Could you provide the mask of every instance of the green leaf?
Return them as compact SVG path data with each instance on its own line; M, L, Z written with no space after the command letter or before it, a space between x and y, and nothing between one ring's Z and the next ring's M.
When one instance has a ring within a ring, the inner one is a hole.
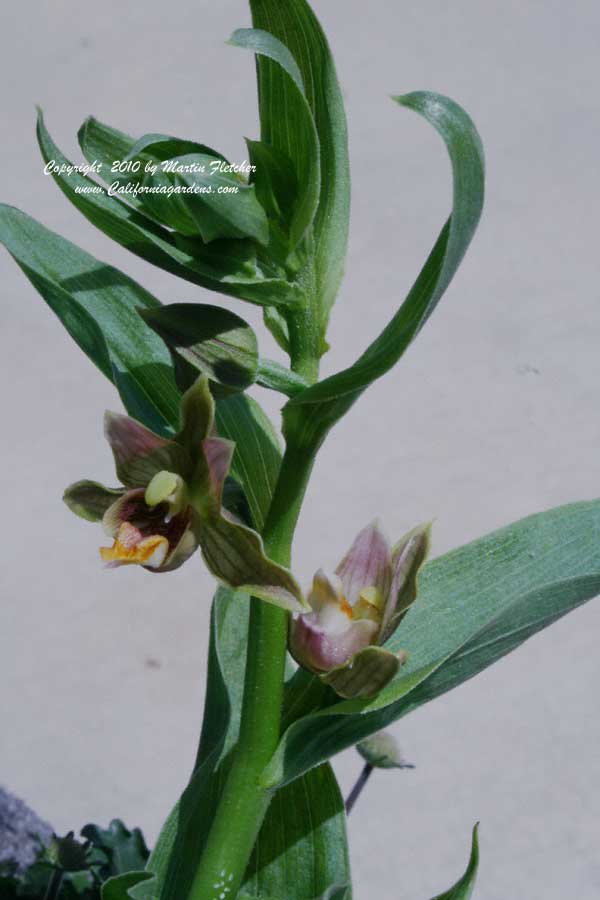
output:
M77 135L79 145L84 156L90 164L95 163L100 163L100 175L106 183L116 180L116 174L111 172L114 163L125 160L136 142L134 138L129 135L103 123L89 115L82 124Z
M263 317L264 323L271 333L279 346L287 353L290 354L290 347L289 328L285 317L279 311L275 306L266 306L263 310Z
M478 825L475 825L472 835L472 844L470 857L467 869L461 879L449 890L437 896L432 900L470 900L474 889L479 863Z
M366 388L395 365L431 315L457 270L473 236L481 214L484 192L484 161L480 138L471 120L461 107L448 98L428 92L418 92L395 98L400 104L416 111L434 126L445 142L450 156L453 175L453 205L452 212L416 281L401 307L379 336L352 366L311 387L291 400L286 409L288 428L295 428L305 442L312 443L321 439L330 427L343 416Z
M218 307L201 304L176 303L156 309L140 311L142 318L163 340L175 358L187 364L190 382L195 381L199 374L206 374L213 382L238 391L244 390L256 380L258 364L258 347L255 333L245 321L230 311ZM182 389L190 386L179 383Z
M174 160L165 161L165 165L171 164L177 167L173 172L165 171L160 164L156 172L144 175L142 184L150 189L162 190L170 189L170 194L147 192L140 195L144 206L149 209L157 219L185 234L193 236L199 235L206 244L220 238L244 239L250 238L261 244L268 244L269 228L265 212L256 197L254 186L246 183L236 176L218 168L227 165L220 160L203 154L194 153L181 156Z
M150 879L152 875L145 871L132 871L113 877L104 882L101 889L101 896L102 900L130 900L131 896L129 889Z
M259 87L261 110L261 134L263 142L290 159L295 167L296 182L298 186L297 200L290 224L290 242L292 250L302 239L313 222L319 201L320 187L319 143L314 120L306 96L303 77L293 56L287 46L267 31L256 29L239 29L233 33L229 41L231 45L251 50L259 57L259 74L263 61L268 63L271 72L277 71L276 80L280 85L285 96L284 104L289 102L289 106L284 106L274 100L269 115L271 128L269 134L265 134L267 117L263 115L263 105L266 101ZM276 119L278 128L272 126Z
M184 794L165 824L149 861L148 870L157 877L133 892L137 900L178 900L185 896L210 825L227 769L231 749L237 739L243 690L249 609L248 597L220 588L213 603L206 700L203 726L195 772ZM330 766L324 765L276 795L260 832L256 852L250 864L242 893L288 900L313 900L334 883L350 883L342 799Z
M525 518L441 557L426 565L421 574L419 596L396 633L385 646L396 653L402 646L410 656L400 674L372 701L349 700L338 702L332 697L318 698L316 710L312 680L301 671L288 690L288 705L293 707L296 721L287 728L278 750L263 776L266 786L285 783L311 768L470 678L524 642L529 637L600 593L600 500L569 505Z
M191 236L200 235L206 243L219 238L251 238L264 245L268 239L268 225L265 213L256 196L254 186L248 184L244 176L239 175L223 156L205 145L160 134L147 134L134 143L123 161L130 166L137 166L137 172L127 170L114 176L125 188L135 184L145 187L194 187L194 193L173 193L169 196L142 190L136 203L137 207L150 212L155 219ZM177 171L181 167L193 167L193 172ZM125 197L131 197L128 190Z
M82 350L111 381L116 376L131 389L123 398L128 411L145 422L153 430L163 434L179 418L179 394L173 376L169 353L160 338L141 321L136 310L157 307L160 302L138 284L116 269L100 261L13 207L0 205L0 240Z
M266 274L257 268L255 245L249 240L232 240L214 241L208 247L200 240L175 235L106 190L91 178L75 171L53 171L52 175L63 193L87 219L109 237L143 259L184 279L212 290L260 304L277 306L298 303L300 299L299 290L273 272ZM52 140L46 129L40 111L37 127L38 142L46 164L53 160L58 166L73 166Z
M311 900L351 900L351 887L347 884L336 884L329 887L318 897L311 898ZM239 896L239 900L285 900L290 895L287 893L284 895L265 897L262 893L260 896L244 894Z
M319 143L320 190L318 208L313 222L314 248L314 274L321 306L321 324L323 332L343 275L347 245L350 201L350 182L345 111L332 56L326 38L318 21L306 0L249 0L254 27L270 33L287 47L296 63L305 86L308 103L313 115ZM301 102L285 73L265 56L258 59L258 75L261 133L261 140L295 160L296 153L305 151L307 137L301 133L302 114L299 107Z
M136 828L129 832L121 820L115 819L110 822L108 829L103 829L93 824L86 825L81 831L81 835L106 854L110 863L111 874L118 875L136 870L141 870L145 867L149 854L141 830Z
M268 216L270 235L269 252L284 264L290 251L290 234L294 208L297 202L298 188L298 179L292 162L285 154L262 142L246 139L251 164L255 169L251 176L251 180L255 187L257 197Z
M248 501L254 526L259 532L263 529L279 473L281 461L281 452L277 435L270 420L256 401L245 394L239 394L217 401L216 420L219 433L236 444L231 471L233 475L243 487Z
M216 158L225 159L220 153L205 145L197 142L158 133L145 134L141 138L136 139L90 116L84 122L78 132L78 141L83 154L89 162L101 162L101 176L107 184L116 181L127 183L133 173L119 172L115 162L123 163L138 159L143 163L157 160L160 161L191 153L204 153ZM147 152L147 148L151 148L151 152Z
M343 888L346 893L331 891L328 887L334 882L349 883L350 877L342 797L330 766L323 765L274 794L257 842L242 891L261 897L265 895L288 900L307 900L319 897L351 897L349 889Z

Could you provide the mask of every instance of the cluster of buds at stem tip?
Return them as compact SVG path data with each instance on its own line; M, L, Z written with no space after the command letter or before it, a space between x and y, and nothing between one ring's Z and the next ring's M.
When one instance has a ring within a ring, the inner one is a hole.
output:
M403 651L396 653L382 646L393 635L408 609L416 599L418 574L428 555L430 544L430 523L417 526L392 548L376 521L359 533L350 549L333 574L320 570L315 574L308 601L312 611L294 618L290 630L290 651L299 664L317 675L341 696L347 698L371 698L377 695L396 674L408 655Z
M229 587L242 590L294 612L307 609L300 589L290 572L267 557L259 534L223 506L223 489L231 466L234 444L217 436L214 421L215 407L207 378L203 375L182 397L179 431L170 438L157 435L137 421L125 415L106 413L105 434L113 452L117 475L123 487L107 488L93 481L80 481L66 489L64 499L71 510L84 519L102 523L113 544L100 550L102 560L110 567L137 564L154 573L168 572L181 566L199 547L209 569L216 578Z

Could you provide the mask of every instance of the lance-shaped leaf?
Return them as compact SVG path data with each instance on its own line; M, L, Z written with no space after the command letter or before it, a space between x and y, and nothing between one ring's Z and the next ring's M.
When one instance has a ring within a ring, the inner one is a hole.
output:
M434 560L423 568L419 582L419 597L386 648L394 652L405 649L410 658L399 674L374 700L347 700L338 702L332 697L321 697L315 713L313 700L303 716L303 696L312 697L311 680L303 673L296 674L297 689L291 684L288 695L296 720L287 728L278 750L263 778L271 786L290 780L320 762L376 732L434 698L474 676L545 627L600 593L600 500L568 505L523 519Z
M250 177L256 191L256 195L268 218L270 239L269 244L269 253L284 264L290 252L291 227L293 220L293 212L297 202L298 188L298 179L293 163L284 153L263 142L246 139L250 157L250 162L254 169Z
M176 372L178 363L185 365L184 378L195 381L201 374L206 374L213 382L238 391L245 389L256 380L258 364L258 349L256 335L250 326L241 318L228 310L209 305L176 303L153 310L141 310L142 318L163 340L174 357ZM180 387L188 386L180 380Z
M285 887L285 893L266 896L262 893L259 895L246 893L239 895L239 900L351 900L352 895L350 886L347 882L346 884L335 884L330 886L321 894L317 897L313 896L309 898L303 896L296 891L293 896L290 893L290 887Z
M125 160L136 141L133 137L98 120L92 116L88 116L82 124L78 132L78 142L83 154L89 163L100 163L101 168L100 175L108 183L115 178L111 178L111 169L116 162Z
M350 198L350 183L346 121L343 102L332 56L323 31L307 0L250 0L253 25L270 33L288 48L300 71L315 124L319 143L320 186L318 207L313 221L315 278L321 307L321 325L324 332L329 312L337 294L344 270L348 233ZM292 159L306 147L306 137L303 133L301 102L284 71L263 55L258 61L259 98L262 141L282 151Z
M226 160L221 154L206 145L193 141L162 134L152 133L136 139L90 116L83 123L78 132L78 141L83 154L89 163L96 162L101 163L100 177L108 184L116 182L123 184L140 179L139 172L120 172L114 164L118 162L129 162L138 159L143 167L146 163L157 162L190 153L203 153L215 158ZM138 205L138 201L133 197L129 197L129 202ZM145 152L148 146L152 146L152 154Z
M278 344L286 353L290 354L290 345L289 328L286 320L283 314L279 312L278 308L273 306L266 306L263 311L263 318L265 325L269 330Z
M111 381L115 379L115 372L134 389L135 398L134 409L125 401L132 414L143 418L153 430L164 433L179 414L179 394L174 380L169 353L160 338L141 321L136 309L159 307L159 301L134 281L113 267L103 263L18 210L8 206L0 205L0 240L79 346Z
M303 77L293 55L285 44L267 31L256 29L237 29L230 38L229 44L253 51L259 59L267 61L271 71L278 70L277 78L285 84L285 94L290 100L290 105L285 111L285 119L280 131L265 134L266 118L262 114L262 98L259 74L259 95L261 99L261 134L263 141L284 154L293 162L298 186L297 198L290 225L290 244L292 249L302 240L313 221L319 201L320 189L320 148L315 123L306 95ZM270 109L270 125L281 116L282 110Z
M147 212L156 220L172 227L182 234L201 237L206 243L221 238L251 238L262 244L267 243L268 227L266 215L251 186L242 175L238 175L223 155L203 144L162 134L146 134L129 147L124 161L138 171L127 171L110 176L124 188L142 184L138 198L127 190L126 196L141 210ZM147 192L145 188L160 188L191 187L193 192L163 194ZM195 171L186 172L187 167Z
M201 240L175 235L132 207L117 196L112 195L91 178L75 171L53 171L52 175L63 193L87 219L109 237L143 259L195 284L262 305L274 306L296 304L300 301L299 290L276 273L256 267L256 246L249 240L232 240L214 241L208 247ZM41 113L38 118L37 131L39 145L46 164L53 160L58 166L73 166L54 143L47 131Z
M153 877L151 873L146 871L131 871L120 875L109 878L102 884L101 891L101 900L131 900L132 896L130 889L147 881Z
M184 234L192 236L199 235L206 244L220 238L249 238L263 245L268 243L269 229L266 215L256 196L254 186L227 171L227 163L205 154L194 153L184 155L160 164L157 170L144 175L143 182L150 190L141 194L142 204L151 211L154 217Z
M278 436L272 423L256 400L246 394L237 394L217 401L216 408L216 418L218 433L235 442L235 450L232 462L232 474L243 486L250 509L254 526L258 531L262 531L270 505L279 473L281 461L281 452Z
M478 825L475 825L472 835L472 843L470 857L467 869L459 881L449 890L437 896L432 900L470 900L474 889L478 870L479 862Z
M395 98L400 104L417 112L433 125L444 140L451 160L453 177L453 203L452 212L416 281L401 307L379 336L353 365L315 385L293 398L287 405L286 420L288 430L293 430L306 444L320 440L331 426L351 407L362 391L396 364L434 310L457 270L471 241L481 214L484 192L484 162L481 141L473 123L463 109L447 97L427 92L418 92Z

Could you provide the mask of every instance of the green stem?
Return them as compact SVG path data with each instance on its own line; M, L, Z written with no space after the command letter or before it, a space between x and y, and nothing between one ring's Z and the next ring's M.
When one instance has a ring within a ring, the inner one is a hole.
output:
M323 340L320 323L320 304L318 295L312 282L313 275L307 269L303 277L305 282L305 302L296 309L289 311L286 317L289 333L291 365L292 371L301 376L310 383L314 383L318 379L319 361L322 354L322 344Z
M230 900L236 896L242 883L251 853L272 795L260 785L259 780L279 741L287 642L288 616L284 610L253 598L251 604L247 657L239 736L233 762L187 900L221 900L223 894ZM314 456L287 448L264 532L265 549L271 558L284 565L289 565L293 535L313 463Z
M64 874L62 869L55 869L53 872L44 895L44 900L55 900L58 896L62 883Z

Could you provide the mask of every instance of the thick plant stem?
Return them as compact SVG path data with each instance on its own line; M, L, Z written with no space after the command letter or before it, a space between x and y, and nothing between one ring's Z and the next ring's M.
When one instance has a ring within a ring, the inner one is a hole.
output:
M279 741L289 614L275 606L252 598L250 617L246 668L239 737L234 759L187 900L234 900L242 883L249 859L272 794L260 785L260 777L276 748ZM277 486L264 532L265 547L270 557L284 565L289 565L293 534L313 462L313 456L287 449L283 459Z

